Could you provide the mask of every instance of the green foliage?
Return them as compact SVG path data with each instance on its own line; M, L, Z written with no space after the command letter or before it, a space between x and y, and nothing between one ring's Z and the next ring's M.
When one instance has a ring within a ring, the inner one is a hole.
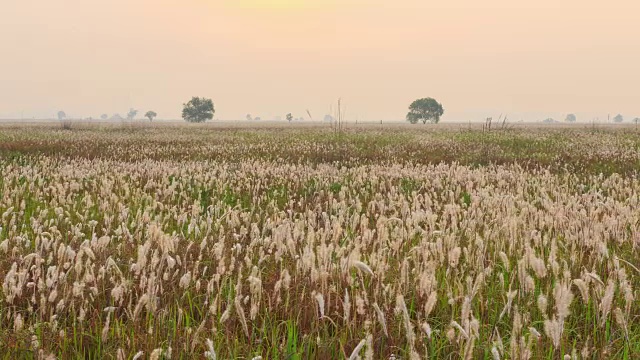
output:
M237 205L240 198L233 190L232 188L227 186L223 191L221 194L221 199L224 204L230 207L233 207Z
M620 114L617 114L613 119L614 122L619 123L623 122L624 121L624 117Z
M417 191L420 187L420 183L415 179L411 178L402 178L400 184L400 186L404 194L408 196L409 194L410 196L413 191Z
M301 359L299 349L298 338L298 334L296 326L292 321L286 321L287 331L287 340L285 348L285 359L297 360Z
M289 193L288 187L285 185L275 185L266 190L266 197L268 201L272 201L279 209L284 209L290 198Z
M188 122L197 123L205 122L207 120L211 120L215 112L213 101L209 99L197 97L193 97L187 104L183 104L182 118Z
M575 114L568 114L565 119L566 122L576 122L577 120L577 118Z
M467 207L469 207L471 204L471 196L469 193L465 192L463 192L461 197L462 201L463 204Z
M213 192L212 189L201 189L199 197L201 209L206 210L212 203Z
M303 198L310 198L317 194L318 188L318 182L315 178L311 178L313 179L308 180L305 185L301 188L300 195Z
M14 163L19 166L23 166L27 165L30 159L27 158L23 153L16 151L11 151L3 155L5 161L6 159L7 163ZM0 166L4 166L5 164L0 163Z
M432 98L422 98L414 101L409 107L409 111L406 118L410 123L414 124L420 121L424 123L429 122L435 123L437 124L444 112L442 105Z
M286 116L286 120L290 122L293 120L293 117L291 113L288 113Z

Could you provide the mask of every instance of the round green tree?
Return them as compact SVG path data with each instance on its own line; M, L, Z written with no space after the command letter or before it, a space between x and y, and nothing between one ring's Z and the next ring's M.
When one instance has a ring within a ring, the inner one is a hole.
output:
M182 118L188 122L199 123L204 122L212 119L215 112L213 101L209 99L197 97L193 97L187 104L183 104Z
M444 112L442 105L432 98L422 98L414 101L409 107L409 111L406 117L407 121L413 124L417 123L421 121L425 123L429 122L437 124Z
M624 117L620 114L619 114L617 115L613 118L613 122L620 123L624 121Z
M156 116L157 118L157 113L153 111L148 111L145 115L146 119L147 117L151 123Z

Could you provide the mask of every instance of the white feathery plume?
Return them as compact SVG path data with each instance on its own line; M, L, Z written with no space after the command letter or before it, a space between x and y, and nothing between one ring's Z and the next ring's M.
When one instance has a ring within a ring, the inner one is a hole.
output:
M325 316L325 303L323 295L319 293L316 293L315 296L314 296L317 302L319 310L320 316L320 318L324 318Z
M212 340L208 339L206 339L207 351L205 351L204 355L207 360L216 360L217 358L216 353L214 349Z
M382 311L377 303L374 303L373 306L376 312L378 320L380 323L383 329L384 334L388 337L388 333L387 326L384 313Z
M365 345L366 343L366 339L364 339L359 342L359 343L353 350L351 354L348 359L349 360L356 360L358 357L361 350Z
M358 270L362 272L371 276L374 276L374 274L372 270L368 265L363 262L359 261L353 261L352 264L352 266L356 267Z

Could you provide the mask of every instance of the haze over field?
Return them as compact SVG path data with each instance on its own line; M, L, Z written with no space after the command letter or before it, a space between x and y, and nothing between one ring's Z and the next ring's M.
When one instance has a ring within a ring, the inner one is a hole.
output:
M97 117L104 113L124 115L130 107L156 110L161 118L180 118L181 104L193 96L211 97L216 105L216 119L243 119L247 113L269 119L289 113L303 117L307 108L320 120L339 96L345 99L348 120L403 120L410 102L419 97L434 96L445 106L444 120L476 120L509 112L511 120L539 120L551 116L561 121L566 113L576 113L580 122L622 113L627 120L639 115L640 81L640 28L637 23L640 3L630 0L609 1L543 0L528 4L503 0L438 2L419 0L382 1L378 0L278 0L90 1L68 0L48 1L5 1L0 8L0 41L3 51L0 62L0 118L53 117L58 110L65 110L69 116Z
M251 359L255 360L374 359L546 359L640 359L640 3L636 0L441 1L417 0L0 0L0 359Z

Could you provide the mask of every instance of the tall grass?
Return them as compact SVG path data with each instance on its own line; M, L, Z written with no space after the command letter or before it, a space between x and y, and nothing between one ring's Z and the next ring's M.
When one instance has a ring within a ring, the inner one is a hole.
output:
M639 272L640 180L632 166L638 158L638 138L613 131L597 137L580 130L568 135L546 131L498 133L467 132L347 131L338 140L328 129L290 130L288 141L280 138L281 129L219 131L207 129L149 127L125 131L89 127L65 132L37 127L29 131L4 128L0 154L0 358L101 358L318 359L393 358L633 359L640 356ZM477 162L480 153L491 157Z

